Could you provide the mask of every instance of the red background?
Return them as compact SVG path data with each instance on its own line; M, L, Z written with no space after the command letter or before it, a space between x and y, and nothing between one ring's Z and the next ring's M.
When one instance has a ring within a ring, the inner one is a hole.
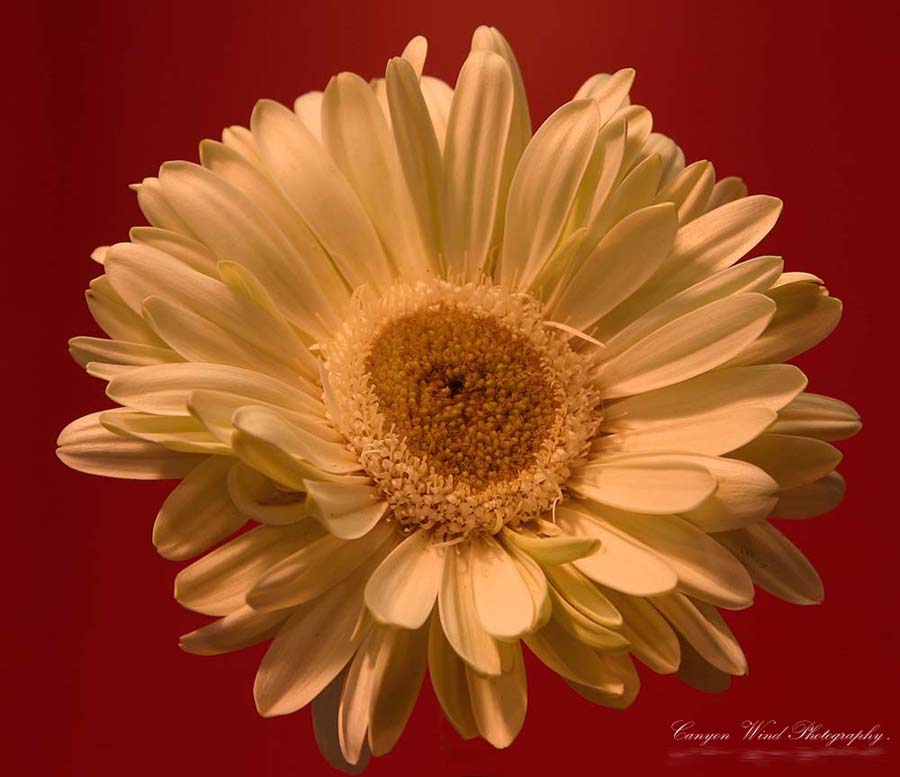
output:
M477 23L500 26L517 52L537 122L591 74L630 65L639 69L633 97L654 112L656 128L677 138L689 159L711 158L720 175L742 174L752 190L784 198L784 216L762 252L784 254L788 269L815 271L845 303L845 319L834 336L799 362L811 375L811 390L843 397L861 410L867 428L844 445L849 497L832 515L786 528L817 566L826 582L826 603L799 609L760 592L755 608L728 616L749 657L751 673L723 696L705 696L672 679L646 673L637 703L624 713L591 706L533 661L529 675L529 714L522 734L507 752L457 739L427 687L399 746L370 767L368 775L466 775L654 773L667 768L714 772L751 770L746 747L735 746L731 757L681 758L669 731L672 720L694 718L705 731L738 731L743 719L817 720L842 731L878 725L899 736L896 703L895 575L898 544L895 459L896 358L896 129L897 21L884 2L589 2L567 3L411 2L326 3L42 2L7 18L6 157L4 340L6 544L2 567L7 594L4 651L9 775L317 775L331 772L315 750L308 710L272 721L256 717L250 690L261 649L213 659L181 653L176 638L202 621L177 606L170 593L177 566L157 557L149 541L153 516L169 485L102 480L66 470L53 456L55 434L70 419L105 405L101 384L86 377L65 353L68 336L97 333L81 294L98 269L87 257L93 246L125 239L129 225L143 221L127 184L153 174L164 159L196 159L197 142L231 123L246 123L255 98L272 97L288 103L341 69L374 77L416 32L431 39L427 71L453 82ZM816 758L811 767L836 773L887 771L893 747L886 756ZM805 765L789 757L762 762L777 773L791 774Z

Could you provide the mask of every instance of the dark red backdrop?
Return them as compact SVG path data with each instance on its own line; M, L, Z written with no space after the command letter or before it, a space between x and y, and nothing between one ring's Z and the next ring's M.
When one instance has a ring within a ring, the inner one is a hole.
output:
M677 138L690 160L711 158L720 174L744 175L752 191L776 194L786 201L784 216L765 248L784 255L789 269L819 273L846 304L844 322L829 342L802 359L814 391L842 396L860 408L867 426L861 436L844 444L849 492L845 505L828 517L787 527L822 573L828 594L824 606L797 609L761 593L754 609L728 617L748 654L752 673L723 697L710 697L648 672L638 702L625 713L593 707L536 665L529 675L530 709L523 733L507 752L457 740L427 689L396 752L372 764L369 775L467 775L653 773L665 767L716 772L749 768L742 747L727 765L716 757L682 760L668 730L673 720L694 718L707 730L738 730L743 719L813 719L845 731L878 723L897 735L895 597L898 540L895 461L895 327L897 146L890 106L896 99L896 21L879 2L582 2L576 3L404 2L332 3L42 2L7 22L5 102L8 108L4 187L7 195L4 376L8 538L2 564L7 590L6 701L13 775L316 775L330 772L315 750L308 712L266 721L255 714L250 688L260 649L220 658L195 658L179 651L176 638L202 620L182 611L170 597L176 566L157 557L150 543L151 520L168 486L100 480L68 471L53 458L54 435L68 420L104 404L101 385L87 378L65 355L68 336L95 333L81 294L98 269L87 257L96 244L121 240L141 216L126 185L154 172L164 159L196 159L197 142L230 123L244 123L259 96L288 102L344 68L374 77L415 32L430 37L429 71L452 81L477 23L498 25L516 48L537 121L542 119L590 74L632 64L639 74L633 96L653 110L657 128ZM837 773L887 770L884 757L817 759L812 766ZM777 758L768 768L790 774L804 764Z

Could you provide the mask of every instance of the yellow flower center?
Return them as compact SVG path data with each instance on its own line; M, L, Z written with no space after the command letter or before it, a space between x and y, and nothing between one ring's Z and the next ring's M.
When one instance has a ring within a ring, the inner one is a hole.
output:
M544 363L528 340L489 316L440 304L435 310L420 310L390 321L379 334L365 363L384 418L407 443L411 452L427 461L437 472L480 489L492 482L509 480L532 463L558 412L558 403Z

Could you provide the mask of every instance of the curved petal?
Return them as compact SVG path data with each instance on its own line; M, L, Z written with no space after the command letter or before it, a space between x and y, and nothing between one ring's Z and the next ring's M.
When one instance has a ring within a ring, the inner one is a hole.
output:
M512 668L497 677L479 675L470 668L465 668L473 717L479 734L496 748L504 748L510 745L521 729L524 722L527 706L526 675L521 648L517 644L504 648L512 653Z
M769 474L783 490L811 483L825 476L834 470L842 459L842 453L827 442L811 438L788 435L767 433L732 453L732 457L755 465Z
M497 639L509 640L517 638L529 630L535 615L532 598L528 587L510 556L492 537L471 542L469 557L470 561L473 599L476 615L486 631Z
M810 437L830 442L846 439L856 434L862 426L858 413L848 404L835 398L809 393L803 393L779 411L777 423L772 428L772 433Z
M199 629L184 635L180 638L179 647L186 652L196 655L217 655L243 649L274 637L281 625L291 614L291 610L284 610L267 613L259 613L245 606Z
M381 520L388 508L388 503L380 498L378 492L367 484L315 481L306 481L306 491L311 513L330 533L339 538L347 540L357 539L365 535Z
M842 501L847 486L842 476L836 472L832 472L824 477L811 483L783 491L778 496L778 501L771 513L771 517L794 519L803 519L820 515L830 511Z

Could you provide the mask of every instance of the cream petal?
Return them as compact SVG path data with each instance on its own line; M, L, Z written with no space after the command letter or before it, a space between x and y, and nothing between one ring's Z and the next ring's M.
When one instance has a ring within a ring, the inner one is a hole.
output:
M486 631L477 618L473 589L470 550L466 545L456 549L450 548L445 557L444 570L438 596L438 610L443 631L454 651L469 665L482 674L498 675L502 672L500 651L496 640Z
M683 152L672 139L660 133L651 133L646 140L642 149L641 156L646 158L655 154L659 154L661 161L661 183L667 183L685 168L685 158Z
M681 664L677 673L678 678L692 687L707 693L722 693L730 687L732 675L717 668L701 657L688 641L681 637Z
M378 651L385 657L380 662L383 668L376 680L370 711L368 742L373 755L380 756L390 752L400 737L412 712L420 690L426 666L428 632L424 626L416 630L392 629L375 625L374 629L382 631L385 637Z
M624 595L615 590L604 589L606 594L623 616L623 624L617 631L630 643L632 652L646 665L655 672L662 674L670 674L676 672L680 663L680 651L678 637L666 621L650 603L639 597Z
M416 629L423 625L433 610L443 570L443 554L433 546L426 532L419 531L404 539L385 559L376 570L366 585L365 594L366 605L373 616L378 622L406 629Z
M798 549L780 532L767 522L762 522L752 526L734 531L716 534L715 538L741 561L747 568L755 584L783 600L796 604L818 604L824 600L824 592L821 579L812 565Z
M420 85L422 92L441 152L444 150L449 116L453 95L453 88L442 80L429 76L423 76L420 81Z
M684 382L605 404L602 430L612 432L651 429L657 426L674 422L690 421L725 412L739 412L747 406L760 406L778 412L800 393L806 385L807 379L799 369L791 365L759 365L747 367L727 368L704 374Z
M227 485L230 498L241 512L259 522L270 525L286 525L295 523L309 516L309 506L303 493L287 491L277 486L273 481L240 462L235 462L227 474Z
M653 205L660 183L662 171L662 164L659 154L652 154L634 167L615 188L609 195L592 226L592 233L604 235L615 225L630 214Z
M217 266L218 258L203 244L191 238L179 233L153 227L133 227L129 232L129 238L134 243L144 245L168 255L181 262L189 268L195 271L213 278L217 278Z
M613 74L600 73L593 76L583 83L576 93L574 100L589 98L596 100L603 124L621 107L627 104L627 99L635 77L635 70L631 68L624 68Z
M718 486L713 495L700 506L682 515L703 531L721 531L741 527L763 519L769 514L776 503L778 484L759 467L729 458L698 457L696 461L706 467L717 480Z
M678 575L659 555L645 549L641 544L629 541L628 537L610 527L597 522L589 512L573 504L557 507L556 518L561 528L573 535L599 538L601 544L599 549L591 555L574 562L574 567L593 581L634 596L645 596L665 593L674 589L678 583Z
M322 108L323 143L335 164L350 184L364 207L397 271L403 277L411 281L422 277L425 266L425 250L391 130L372 90L360 77L350 73L342 73L331 79L325 92Z
M544 570L553 589L572 606L586 617L601 625L613 628L620 626L622 622L621 616L607 598L594 583L570 564L544 567Z
M165 501L157 516L153 529L153 543L159 553L169 560L184 560L202 552L239 529L247 520L230 499L226 482L227 474L232 465L232 459L224 457L211 456L191 472L176 488Z
M490 52L473 50L460 71L449 114L443 160L442 200L443 204L444 246L448 275L452 277L474 278L481 269L486 267L494 240L499 204L505 199L504 159L507 152L514 101L514 89L510 70L503 58Z
M561 321L580 329L586 329L626 299L654 274L670 250L677 226L675 210L669 203L649 207L629 215L612 228L582 263L559 298L551 315Z
M75 470L89 474L138 480L175 479L184 478L206 458L201 455L176 452L154 443L127 437L111 432L100 423L101 411L80 418L67 425L61 432L58 438L57 456L65 464Z
M91 315L104 332L113 339L141 344L165 349L165 344L139 315L129 308L113 289L108 278L104 275L91 281L90 286L85 295Z
M706 204L712 191L715 180L715 171L711 163L707 161L700 161L692 164L682 170L668 182L658 193L657 202L672 202L677 208L679 224L685 224L704 213L706 209Z
M736 295L708 304L667 324L596 368L595 375L603 396L609 399L649 391L689 379L721 365L755 340L767 326L775 311L775 305L769 298L756 293Z
M364 742L355 763L350 763L345 757L342 751L341 734L339 730L339 706L348 673L348 668L336 675L327 688L314 698L311 706L314 733L320 752L332 767L344 773L354 775L362 773L370 761L370 754Z
M175 578L175 599L187 609L209 615L226 615L244 606L246 594L269 569L299 549L321 537L322 531L316 522L307 521L282 527L258 526L228 542L183 569Z
M351 575L364 564L370 562L377 556L383 557L393 545L394 529L381 523L361 539L345 541L329 534L316 539L272 566L257 580L247 594L247 603L258 611L270 611L303 604L323 595Z
M428 656L428 668L432 685L445 716L464 739L471 739L478 736L478 730L472 710L468 687L466 665L458 656L445 637L438 615L435 613L431 620L429 631Z
M718 181L714 186L706 205L706 212L711 211L736 200L746 197L748 193L747 187L742 179L735 177L727 177Z
M777 417L776 411L760 406L747 405L741 407L714 411L689 418L649 425L642 429L617 433L598 438L594 446L595 451L609 454L675 450L712 455L719 455L738 448L752 440L773 424Z
M501 534L504 540L515 545L541 564L559 564L571 562L593 554L600 549L601 543L599 538L590 536L578 536L571 534L554 537L540 537L504 528Z
M652 281L599 322L593 331L593 335L603 340L606 346L603 356L609 359L667 324L706 305L736 294L766 291L783 268L783 262L779 257L761 256L743 262L720 271L673 295L662 300L654 300L655 293L651 287Z
M200 390L192 392L187 398L187 409L207 430L213 437L230 446L234 430L233 419L236 412L246 406L262 406L278 412L285 421L317 438L332 444L343 442L343 438L333 429L329 427L317 402L312 402L309 412L290 411L271 403L264 403L234 394L221 391Z
M130 188L136 192L139 206L145 217L154 227L186 235L192 238L197 237L169 201L164 193L159 179L154 177L147 177L139 184L132 185Z
M188 403L192 392L205 390L218 391L247 398L251 404L254 400L301 413L316 407L316 402L288 384L255 372L225 365L190 363L176 363L134 368L113 378L107 390L107 395L119 404L148 413L189 416Z
M364 208L346 180L320 144L293 113L279 104L269 100L262 100L255 106L251 122L252 131L268 170L276 184L316 235L352 289L367 282L376 290L386 287L393 276L390 264L382 249L378 236Z
M624 120L627 126L625 150L622 163L622 170L628 172L638 160L641 150L649 137L653 126L653 119L650 111L639 105L629 105L616 112L615 117Z
M324 96L322 91L311 91L297 97L293 105L294 111L314 138L321 142L322 138L322 105Z
M90 362L118 365L137 366L181 362L182 358L169 348L104 338L84 337L76 337L69 340L69 351L75 361L84 368Z
M587 616L570 603L555 589L551 589L553 611L552 616L563 629L581 642L605 653L619 653L627 651L629 647L628 641L618 632L603 626Z
M735 675L744 675L747 671L746 660L732 632L715 608L703 602L694 602L688 597L678 593L652 598L653 604L672 624L704 659L720 670Z
M197 420L181 416L159 416L136 412L123 408L102 412L100 419L101 424L110 431L124 436L159 444L170 450L186 453L211 454L230 454L228 446L224 445L209 434Z
M606 456L594 463L589 464L576 473L570 483L570 487L579 494L602 504L622 509L655 514L679 513L697 507L715 491L716 481L705 468L679 454L659 453Z
M732 359L732 364L751 364L786 361L809 350L827 337L837 326L842 314L842 303L838 299L828 296L827 291L820 283L803 281L773 288L768 294L777 305L777 310L768 327L758 340Z
M717 542L685 520L672 516L654 518L598 508L596 518L611 528L620 532L662 557L679 577L679 590L724 608L733 609L745 608L752 603L754 591L751 579L742 565L730 553L722 552Z
M290 609L268 613L259 613L245 606L201 628L182 636L179 643L182 650L195 655L217 655L235 651L258 644L275 636L281 625L291 614Z
M528 588L532 599L534 615L529 631L537 630L551 617L552 608L549 585L543 570L535 560L511 542L507 542L506 546L521 576Z
M361 635L355 633L362 609L362 580L351 576L320 598L300 608L286 621L261 662L254 684L254 696L259 713L266 717L290 713L303 707L311 701L328 685L347 663L357 648Z
M856 434L862 426L858 413L849 405L835 398L809 393L802 393L779 412L777 422L772 429L772 433L795 435L814 438L831 442L846 439Z
M395 58L389 61L386 74L386 88L395 142L406 184L410 194L424 245L425 261L435 274L439 269L438 257L442 250L440 215L441 211L440 192L442 173L441 152L416 73L407 61Z
M623 689L621 693L613 693L577 684L567 680L567 684L583 697L594 703L599 704L615 709L625 709L633 703L640 689L640 679L629 656L605 655L601 658L623 683Z
M260 169L264 167L249 129L239 125L233 125L224 129L221 135L222 143L238 153Z
M824 477L811 483L782 491L778 496L778 500L771 513L771 517L794 519L803 519L820 515L832 510L842 501L846 487L843 477L838 472L832 472Z
M528 288L538 276L557 244L582 179L593 156L600 123L596 106L590 99L566 103L551 115L538 130L524 152L511 182L505 220L505 232L501 257L500 278L503 284L511 288Z
M305 484L311 514L332 534L338 538L348 540L357 539L367 534L381 519L388 508L388 503L380 498L378 492L367 484L349 484L337 482L309 481Z
M341 688L337 713L337 729L339 745L343 759L351 763L359 762L363 753L367 748L367 734L374 691L378 676L383 669L390 645L382 652L383 644L387 635L384 630L372 627L367 629L366 635L346 671L346 676Z
M621 178L629 172L624 168L625 156L628 146L628 123L622 118L617 118L607 123L600 130L596 138L592 160L583 178L570 215L570 227L585 223L589 228L589 245L594 245L610 226L608 206L612 207L611 196L616 191Z
M498 677L481 676L469 668L465 669L474 720L480 735L496 748L504 748L509 746L518 734L524 722L527 706L527 696L526 675L521 649L517 643L507 648L513 655L512 668Z
M210 171L200 166L183 162L167 162L160 173L166 194L203 241L220 259L238 262L252 271L270 292L288 318L304 331L322 337L337 321L316 280L288 240L273 223L245 194Z
M200 146L201 161L204 166L247 196L287 239L295 251L292 256L305 265L308 271L305 283L313 278L325 297L307 298L311 303L315 299L340 312L347 306L349 292L343 279L328 255L304 221L271 180L256 164L222 144L205 141ZM326 321L333 320L331 310L316 310Z
M476 614L481 624L487 632L498 639L509 640L516 639L530 629L535 613L530 591L512 559L504 549L491 537L471 542L469 557L471 568L472 594Z
M825 476L835 469L841 460L842 454L833 446L826 442L811 438L788 435L767 433L732 453L732 457L755 465L768 473L783 490L808 484Z
M607 662L591 648L570 635L552 619L539 631L525 638L526 643L531 651L547 666L562 677L575 683L616 695L624 694L624 684L619 676L611 670Z
M260 406L247 406L237 410L233 419L235 430L232 436L232 450L242 461L283 485L296 490L306 490L305 480L340 480L341 476L361 470L359 461L340 444L327 442L289 423L285 417L268 408Z

